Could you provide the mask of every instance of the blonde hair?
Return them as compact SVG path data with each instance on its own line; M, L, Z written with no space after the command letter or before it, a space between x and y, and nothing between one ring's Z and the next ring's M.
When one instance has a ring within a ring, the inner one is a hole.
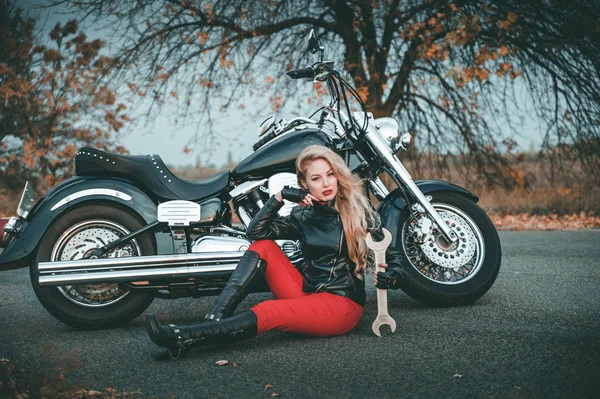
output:
M296 170L299 187L306 188L306 173L309 163L318 159L322 159L329 163L338 182L338 190L335 203L335 208L340 215L348 249L349 258L356 264L355 273L359 278L369 259L369 251L365 241L368 228L378 224L378 219L369 202L364 192L362 180L357 176L353 175L341 157L326 146L312 145L304 149L296 161Z

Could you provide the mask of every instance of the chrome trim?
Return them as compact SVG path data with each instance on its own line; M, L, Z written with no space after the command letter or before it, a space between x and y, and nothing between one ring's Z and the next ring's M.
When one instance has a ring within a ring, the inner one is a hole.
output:
M35 193L29 193L29 186L28 181L26 181L19 203L17 209L17 215L23 219L27 218L32 207L35 197Z
M142 280L154 280L172 276L193 277L212 272L226 272L234 270L245 251L233 251L229 252L200 253L144 256L100 259L89 259L72 261L42 262L38 264L40 286L57 286L79 284L123 282Z
M379 200L383 200L385 198L389 195L389 191L379 177L376 177L378 178L369 181L372 190L375 195Z
M467 243L463 233L462 238L457 243L471 244L476 246L473 254L470 260L465 264L459 266L451 267L441 265L430 259L428 255L423 251L424 244L416 244L419 249L418 254L409 255L409 249L407 245L407 231L411 218L407 219L402 227L401 239L404 252L411 265L422 275L426 278L436 283L448 285L455 285L464 283L474 277L480 270L485 259L485 245L483 235L477 225L470 216L460 209L454 206L443 203L434 203L435 207L449 215L450 221L453 215L463 220L470 228L474 242ZM448 278L448 274L456 276L458 269L465 268L469 264L471 259L474 259L466 276L458 275L465 278L455 280L445 281L436 277L444 277ZM427 270L424 269L417 263L426 261L431 262ZM440 248L435 240L429 241L438 247L438 252L446 253L447 249ZM444 272L437 275L434 273L436 269ZM431 273L428 276L427 272Z
M233 198L235 198L241 195L244 195L250 192L256 188L264 184L268 179L264 179L258 180L247 181L237 186L230 191L229 195Z
M401 146L400 141L399 127L398 123L395 119L388 117L376 118L374 122L377 130L380 136L386 141L388 145L394 153L398 151Z
M65 250L72 244L71 249L76 248L76 252L84 252L98 246L98 241L103 242L101 238L89 236L90 232L97 234L103 230L105 234L110 231L114 237L121 237L131 232L123 226L115 222L101 219L94 219L81 222L70 227L67 231L63 232L54 245L50 256L51 261L65 261L65 259L72 259L74 255L73 251L65 253ZM84 294L87 289L97 290L118 289L118 287L82 287L60 286L56 289L68 300L77 305L92 308L96 308L109 306L118 302L129 295L130 291L126 290L111 298L105 297L98 302L85 298ZM134 239L129 244L135 256L143 255L136 239ZM105 238L112 240L110 236ZM82 234L87 237L82 237Z
M81 284L128 282L140 280L148 281L165 279L165 278L178 276L181 277L193 277L201 275L208 272L231 272L237 267L237 263L216 265L212 266L184 266L172 268L153 268L149 270L143 269L139 269L131 271L123 270L119 270L91 273L84 272L67 274L51 275L40 275L39 280L40 286L57 286Z
M16 225L19 220L17 217L10 217L8 221L5 225L3 229L5 233L13 233L13 234L18 232L18 229Z
M248 227L250 222L251 222L252 218L249 214L244 208L240 206L237 210L238 216L241 221L244 225L244 226Z
M69 195L58 202L51 208L51 212L66 204L72 201L83 197L95 195L103 195L110 196L121 199L127 201L131 201L132 197L129 195L120 191L108 189L103 189L98 188L94 189L89 189L80 191Z
M197 239L192 243L191 250L192 253L217 252L245 251L250 247L251 243L250 241L244 238L227 236L206 235ZM232 230L236 234L241 235L239 231ZM215 229L211 229L211 233L213 233ZM223 231L230 233L226 230Z
M433 207L418 187L414 182L411 176L400 161L393 153L389 146L377 132L370 119L367 129L366 137L376 154L378 156L398 174L398 176L418 202L432 218L446 239L453 243L458 239L456 234L444 221L439 214Z
M71 272L75 270L95 271L102 269L117 269L141 267L152 268L150 267L181 266L190 263L211 263L225 261L237 261L245 251L231 251L229 252L193 253L127 257L117 258L85 259L69 261L39 262L38 267L39 273L50 273Z
M412 141L413 139L411 134L409 133L405 133L400 136L400 149L407 151L411 146Z

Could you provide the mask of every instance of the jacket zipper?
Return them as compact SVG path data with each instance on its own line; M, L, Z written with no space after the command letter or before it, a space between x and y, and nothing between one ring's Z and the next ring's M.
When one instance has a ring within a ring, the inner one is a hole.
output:
M341 250L343 234L343 226L341 222L341 218L339 214L338 213L337 217L339 220L341 228L340 239L339 237L338 248L338 252L334 260L333 264L331 268L330 273L328 280L320 285L316 291L317 292L327 284L331 281L332 277L336 277L334 272L338 257L341 256Z

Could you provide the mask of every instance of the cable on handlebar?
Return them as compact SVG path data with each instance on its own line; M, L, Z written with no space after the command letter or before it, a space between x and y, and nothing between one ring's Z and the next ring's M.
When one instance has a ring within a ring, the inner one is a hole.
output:
M351 85L343 79L337 71L334 71L334 76L339 80L340 84L340 88L344 102L345 107L349 117L349 121L352 128L357 130L357 139L359 140L367 133L368 119L366 109L361 97ZM347 98L345 89L347 89L357 101L361 108L364 117L362 126L358 126L358 125L352 116L349 103ZM339 109L339 102L338 107Z

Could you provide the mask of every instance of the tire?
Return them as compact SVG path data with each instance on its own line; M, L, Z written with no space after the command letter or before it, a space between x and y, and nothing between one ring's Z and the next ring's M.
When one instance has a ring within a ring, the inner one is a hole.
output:
M428 305L439 306L456 306L470 304L485 294L492 286L498 274L501 262L501 246L496 229L484 210L466 197L450 192L432 193L431 204L438 210L445 221L454 227L459 236L458 244L447 245L441 238L441 234L435 227L428 239L422 244L415 241L413 232L416 221L406 208L401 214L398 225L396 247L405 257L402 261L405 274L400 281L400 288L413 298Z
M43 235L37 254L37 262L30 268L30 275L35 294L48 312L62 322L70 326L83 329L98 329L120 326L129 322L143 312L154 299L155 292L151 290L136 290L116 283L79 285L55 287L41 287L37 284L38 278L38 262L54 260L81 259L86 252L144 226L142 222L129 212L117 207L97 204L80 207L59 217ZM136 256L156 254L154 239L151 234L145 234L108 256Z

